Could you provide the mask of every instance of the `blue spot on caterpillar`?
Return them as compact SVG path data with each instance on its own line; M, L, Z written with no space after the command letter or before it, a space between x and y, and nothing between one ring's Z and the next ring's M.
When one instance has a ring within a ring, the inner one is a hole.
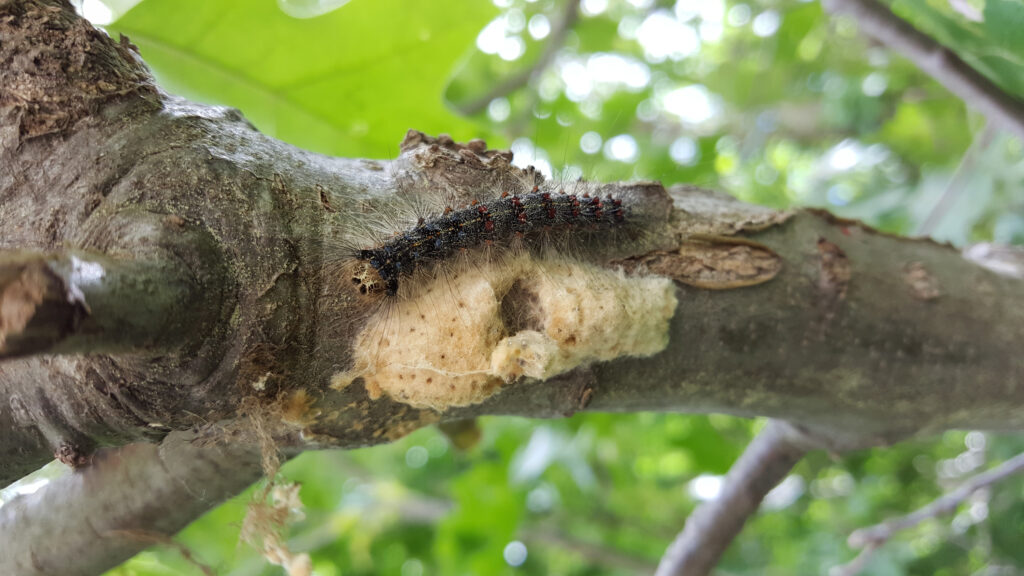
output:
M606 233L626 225L629 214L621 199L610 196L603 198L586 193L580 194L542 191L535 184L527 194L519 195L505 192L498 198L484 202L475 202L460 210L449 210L429 220L421 218L413 229L399 234L375 247L357 250L356 259L366 264L353 275L351 281L362 295L374 295L382 292L390 296L398 294L401 282L429 263L445 261L458 252L476 247L517 242L530 247L538 240L548 241L551 236L572 231L582 236L592 233Z

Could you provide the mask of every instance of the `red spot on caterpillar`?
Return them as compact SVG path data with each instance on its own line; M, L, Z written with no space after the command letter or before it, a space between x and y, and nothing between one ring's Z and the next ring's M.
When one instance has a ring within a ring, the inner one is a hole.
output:
M554 219L557 214L555 207L552 201L552 197L550 193L546 193L541 194L541 201L542 205L546 210L548 219Z

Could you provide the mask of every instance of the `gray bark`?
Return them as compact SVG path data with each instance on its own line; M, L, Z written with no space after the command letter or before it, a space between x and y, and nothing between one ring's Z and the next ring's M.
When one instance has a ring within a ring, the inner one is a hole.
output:
M248 447L216 446L197 447L191 443L188 434L174 433L161 444L136 444L115 450L103 450L96 454L93 465L59 479L59 491L47 487L33 494L19 497L3 505L4 537L0 539L0 566L7 575L41 574L67 576L88 576L100 574L124 561L163 536L174 534L207 510L243 490L260 476L259 453ZM9 535L7 526L19 529L16 536Z
M371 312L338 285L334 239L362 221L367 205L379 211L395 204L394 192L433 187L448 190L492 189L516 175L506 154L410 132L394 162L329 158L296 149L257 132L235 111L187 103L160 93L128 44L111 40L83 22L61 1L30 0L0 4L0 250L65 255L76 250L136 266L152 265L174 281L152 287L157 310L175 309L175 334L157 348L105 351L102 339L76 348L98 353L31 356L0 361L0 478L5 484L59 454L86 465L94 448L158 441L172 431L193 431L244 452L261 441L251 422L257 417L287 454L315 448L352 448L391 440L425 424L492 413L551 418L580 410L718 412L785 419L835 450L892 442L913 434L963 427L1011 430L1024 429L1024 305L1024 282L996 274L929 240L895 238L814 210L785 214L739 203L726 196L684 186L665 190L657 183L609 184L590 189L638 198L637 209L654 214L645 241L619 253L582 253L580 258L674 278L677 303L667 348L651 358L615 358L545 380L517 379L480 403L438 411L370 394L360 378L340 390L329 386L334 375L353 366L353 340ZM130 545L71 546L35 535L104 520L104 530L170 531L256 477L246 455L235 470L223 454L222 483L209 499L188 504L155 494L145 507L148 485L118 475L111 458L98 458L86 471L52 483L32 498L0 508L0 540L14 552L0 555L0 573L53 574L49 562L72 558L97 571L131 554ZM163 470L151 447L121 450L148 479ZM205 475L210 458L182 459L179 471ZM95 474L108 479L94 506L84 483ZM183 307L181 294L200 294ZM57 500L68 489L81 497Z

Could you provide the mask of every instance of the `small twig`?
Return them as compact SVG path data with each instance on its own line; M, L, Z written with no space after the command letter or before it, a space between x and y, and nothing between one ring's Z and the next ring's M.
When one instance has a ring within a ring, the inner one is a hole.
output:
M964 154L955 172L943 193L915 233L919 236L930 236L942 221L960 194L966 190L966 180L974 171L977 160L983 151L988 148L998 131L991 122L986 122L985 126Z
M854 531L848 538L848 544L855 548L863 548L862 552L850 563L835 568L830 572L830 576L853 576L862 570L873 553L899 532L915 526L923 521L954 511L960 504L977 491L1000 481L1024 470L1024 452L997 466L972 477L957 488L912 513L869 527Z
M546 44L542 53L532 65L510 76L495 86L491 90L475 99L458 106L459 111L466 115L474 115L486 108L492 100L506 95L524 86L548 66L557 52L561 48L578 17L578 9L580 0L567 0L560 20L553 31Z
M953 52L891 12L887 7L874 0L824 0L825 8L834 13L848 14L856 20L861 30L910 60L970 106L982 112L994 126L1005 128L1024 139L1024 103L1004 91L993 82L973 68Z
M857 548L873 543L884 543L896 533L914 526L927 519L951 512L974 492L1024 470L1024 452L997 466L972 477L956 489L946 494L927 505L907 515L870 527L858 530L852 533L848 540L849 545Z
M782 480L811 447L802 434L783 421L772 420L750 444L730 469L718 498L700 505L688 518L684 528L669 547L659 563L655 576L702 576L710 573L728 546L740 531L746 521L758 508L765 495Z

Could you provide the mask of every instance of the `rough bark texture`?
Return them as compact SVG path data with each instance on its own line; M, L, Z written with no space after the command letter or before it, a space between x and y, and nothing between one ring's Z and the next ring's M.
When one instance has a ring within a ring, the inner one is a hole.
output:
M626 253L589 256L596 262L673 277L678 301L666 350L650 358L626 358L585 366L546 381L516 380L481 403L437 412L369 394L360 379L340 389L330 387L333 375L352 366L352 341L370 312L338 284L334 239L363 220L367 205L378 211L393 203L395 191L434 187L452 191L493 188L515 174L507 154L410 132L394 162L329 158L299 150L258 133L234 110L194 105L159 93L129 44L109 39L83 22L61 1L0 2L0 250L58 255L74 249L132 265L174 263L184 274L180 284L154 287L156 297L180 303L168 290L197 294L180 313L182 329L175 346L115 353L34 356L0 361L0 479L6 484L60 453L84 463L96 447L158 441L172 431L194 430L208 443L228 440L240 450L260 443L256 429L270 430L278 446L291 453L311 448L356 447L392 440L424 424L488 414L554 417L584 409L606 411L664 410L770 416L792 422L834 450L891 442L912 434L959 428L1024 429L1024 305L1024 282L996 274L931 241L896 238L816 211L776 213L703 190L650 183L602 185L601 192L640 197L640 208L663 214L651 224L647 241ZM89 546L89 533L65 551L59 538L36 539L36 535L93 522L101 508L106 522L90 536L97 541L105 530L173 531L202 509L254 479L254 468L243 456L238 467L200 457L181 469L221 478L211 500L198 505L155 494L152 509L144 506L150 485L164 470L152 446L121 450L148 480L136 483L106 457L84 472L53 483L31 498L0 508L0 543L30 555L0 553L0 574L61 574L41 558L75 558L95 572L131 554L132 546ZM6 338L19 338L18 313L2 313ZM67 490L83 496L56 501Z

